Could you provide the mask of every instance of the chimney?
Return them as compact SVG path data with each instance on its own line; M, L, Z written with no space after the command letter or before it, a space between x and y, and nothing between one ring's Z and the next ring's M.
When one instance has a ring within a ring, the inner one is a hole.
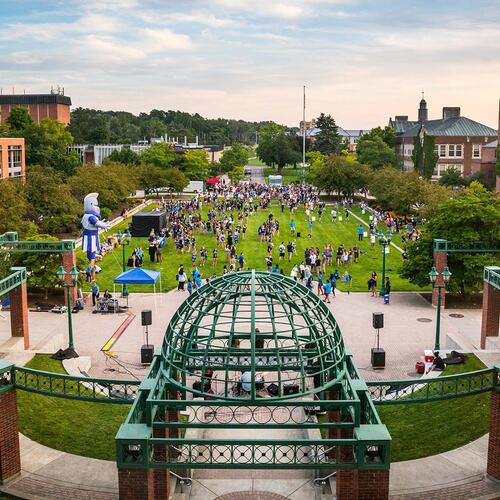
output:
M442 114L443 120L445 120L451 118L459 118L461 115L461 108L459 107L443 107Z
M398 122L407 122L408 120L408 116L401 115L397 115L396 117L395 115L395 121Z

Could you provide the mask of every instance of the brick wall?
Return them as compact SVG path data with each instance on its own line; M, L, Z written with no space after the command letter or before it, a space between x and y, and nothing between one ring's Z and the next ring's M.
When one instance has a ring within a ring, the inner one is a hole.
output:
M337 486L336 496L338 500L385 500L389 498L389 470L353 470L345 471L338 471L336 476Z
M0 393L0 483L1 483L21 472L20 453L18 427L17 401L15 388L6 392Z
M119 500L154 500L153 477L153 470L129 469L118 469L119 491Z
M488 451L487 474L496 479L496 480L500 480L500 392L496 391L493 391L491 401L491 412L490 421L489 440Z

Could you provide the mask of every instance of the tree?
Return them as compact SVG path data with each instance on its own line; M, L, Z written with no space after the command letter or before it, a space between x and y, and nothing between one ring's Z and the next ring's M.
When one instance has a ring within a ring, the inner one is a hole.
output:
M152 164L162 168L168 168L172 166L176 160L176 154L173 149L171 145L163 142L159 143L153 144L147 149L142 153L141 158L144 163L148 164Z
M74 176L69 179L69 185L72 193L80 204L88 193L95 192L99 192L99 203L101 207L106 207L112 210L117 208L138 186L137 171L133 166L128 166L117 163L109 163L102 166L90 165L80 166L77 170Z
M34 126L34 122L27 108L21 107L13 108L10 113L6 120L10 133L14 136L21 137L25 137L26 132L30 130Z
M137 174L139 186L147 191L155 190L159 188L166 187L169 185L169 174L171 169L166 169L150 164L142 164L137 167Z
M394 149L396 142L396 136L395 132L393 128L389 126L385 126L383 129L380 127L373 128L370 132L362 136L365 139L373 140L376 137L380 137L389 147Z
M220 171L226 173L234 169L234 167L244 167L248 162L250 155L250 149L242 144L235 144L224 151L222 155L218 165Z
M26 140L26 160L28 165L39 165L53 168L68 175L72 175L80 163L77 153L73 151L68 151L68 147L73 141L73 137L63 124L56 120L44 119L40 124L32 127L25 136Z
M473 247L478 244L483 248L500 248L500 234L498 230L498 220L500 220L500 199L477 182L472 182L470 186L457 196L446 200L438 207L433 216L422 230L423 234L422 238L414 242L410 242L407 247L409 259L405 262L400 272L401 276L420 286L429 285L428 273L433 264L433 239L444 239L455 242L459 246L463 248ZM464 253L449 253L448 258L448 266L453 275L448 286L449 290L463 295L469 292L476 292L481 290L483 285L483 266L497 264L497 254Z
M244 174L244 167L242 166L235 166L232 170L228 172L228 174L230 178L232 183L235 184L245 177Z
M395 167L399 167L399 161L394 149L388 146L380 136L375 135L373 136L362 136L359 141L356 147L356 155L360 163L367 164L376 169L386 166Z
M107 163L111 162L120 163L127 165L139 165L141 161L141 157L139 155L129 148L125 148L121 150L115 150L105 159L103 163Z
M167 179L167 186L171 192L178 193L182 192L184 188L188 185L189 179L177 168L171 168L166 171Z
M25 198L20 184L17 180L5 179L0 182L0 233L11 231L17 231L22 238L37 231L36 226L28 219L28 205Z
M182 170L188 179L193 180L205 180L210 174L211 165L209 159L208 153L203 150L190 150L184 154L181 165L180 164Z
M28 214L37 224L39 229L45 233L53 234L58 232L75 230L81 213L81 206L72 195L68 185L63 180L61 174L49 167L32 166L27 173L26 183L24 187L25 195L28 202Z
M297 156L291 145L291 143L287 136L284 128L274 123L270 123L260 130L259 140L259 144L257 148L257 156L267 165L272 167L276 166L279 173L288 164L296 161Z
M450 167L442 174L438 182L442 185L449 186L466 186L468 183L461 173L458 169L454 167Z
M333 117L322 113L316 120L316 126L320 131L315 138L314 149L325 155L335 154L339 154L345 145L342 138L338 132L338 128Z

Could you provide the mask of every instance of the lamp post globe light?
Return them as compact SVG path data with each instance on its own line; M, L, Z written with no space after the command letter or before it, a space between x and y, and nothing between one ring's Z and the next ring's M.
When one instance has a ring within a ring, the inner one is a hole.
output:
M382 248L383 257L382 264L382 282L379 295L381 296L385 295L385 282L386 260L386 253L387 253L386 249L391 243L392 237L391 233L386 233L380 232L377 234L379 243Z
M449 282L452 275L447 266L445 268L443 272L439 273L434 266L429 273L428 272L430 281L433 287L438 289L437 313L434 351L440 351L440 319L441 299L442 289L446 288ZM441 280L438 278L441 277Z
M68 321L68 348L64 351L65 358L74 358L79 357L74 348L74 344L72 322L72 311L73 305L71 302L71 294L70 289L75 287L77 284L79 273L75 265L73 266L70 272L66 272L62 266L61 266L56 274L61 284L66 290Z
M126 246L130 245L131 241L131 234L128 229L123 233L119 230L115 235L118 241L122 248L122 271L125 272L126 270ZM122 284L122 297L127 297L129 294L126 284Z

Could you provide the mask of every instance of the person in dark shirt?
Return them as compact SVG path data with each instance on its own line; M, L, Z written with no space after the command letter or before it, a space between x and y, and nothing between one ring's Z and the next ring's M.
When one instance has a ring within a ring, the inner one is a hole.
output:
M444 361L440 356L439 352L435 351L437 352L434 352L434 359L431 366L427 371L426 373L428 373L432 370L438 371L442 371L445 369L445 365Z

